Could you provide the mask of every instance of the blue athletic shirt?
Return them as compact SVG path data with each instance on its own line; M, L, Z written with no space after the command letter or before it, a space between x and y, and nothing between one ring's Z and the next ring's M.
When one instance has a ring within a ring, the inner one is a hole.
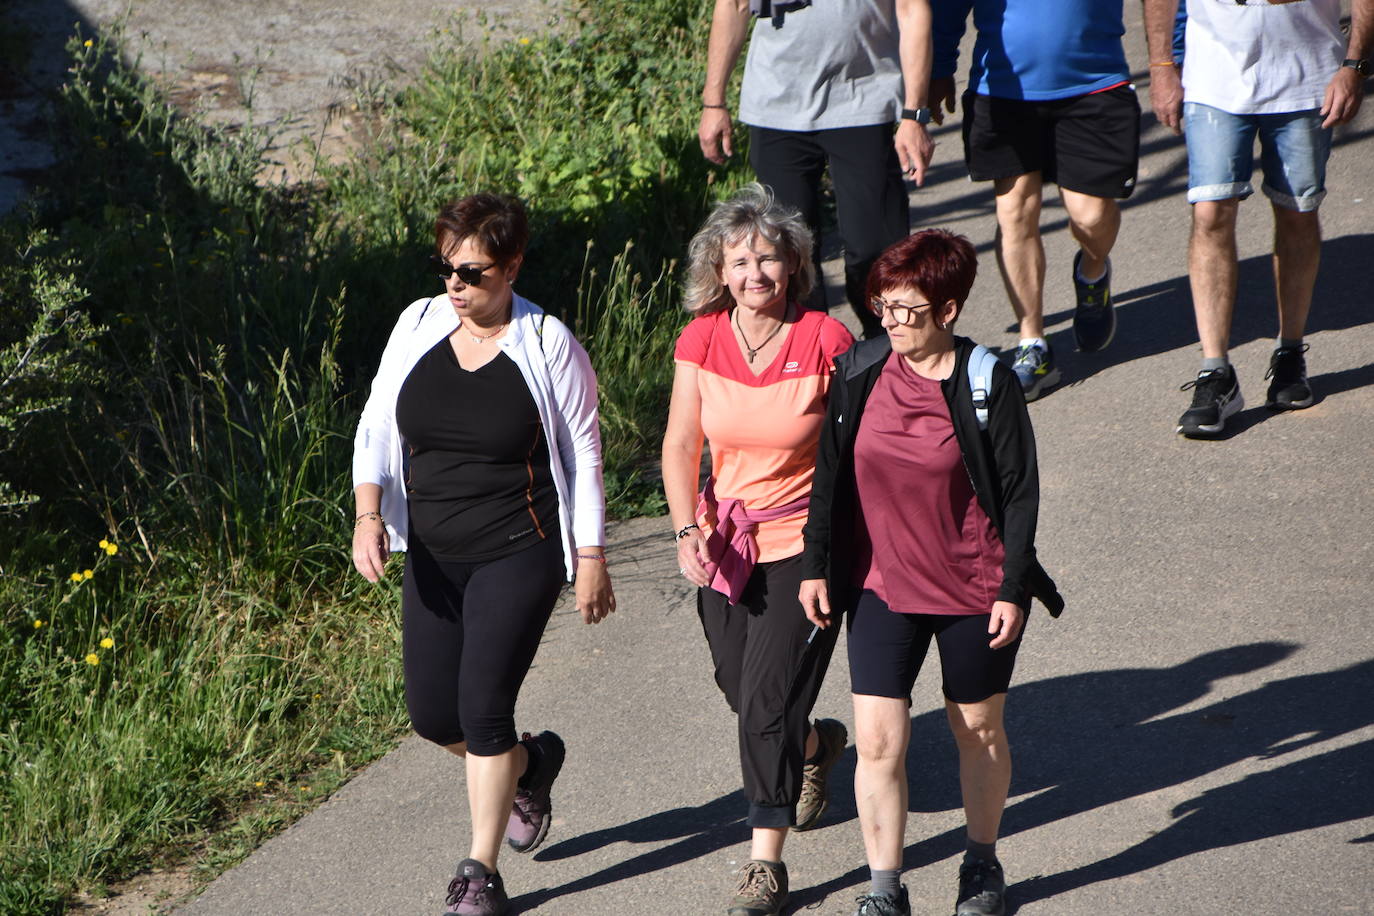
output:
M1121 40L1125 30L1122 16L1123 0L933 0L934 78L951 77L957 69L959 43L971 8L977 33L968 84L979 95L1038 101L1068 98L1105 89L1129 81L1130 74Z

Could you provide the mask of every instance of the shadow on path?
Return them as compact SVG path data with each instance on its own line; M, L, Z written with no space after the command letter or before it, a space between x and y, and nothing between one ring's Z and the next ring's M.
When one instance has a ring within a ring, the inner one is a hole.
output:
M1284 678L1195 710L1170 714L1206 696L1221 680L1267 668L1291 656L1299 647L1289 643L1259 642L1206 653L1177 666L1096 672L1054 678L1011 688L1007 713L1016 757L1013 792L1024 798L1009 805L1003 823L1004 838L1196 779L1238 763L1275 759L1374 724L1374 659L1333 671ZM1122 877L1209 849L1355 820L1374 814L1374 796L1363 789L1368 773L1374 770L1374 742L1367 741L1241 778L1173 808L1174 824L1100 862L1013 885L1013 903L1041 900L1100 881ZM749 839L743 795L738 791L695 807L677 808L554 844L535 858L556 861L620 843L642 844L675 841L563 885L526 894L513 902L530 908L569 894L678 865ZM919 814L959 809L956 757L942 709L914 716L908 766L912 832L921 832ZM926 836L904 849L904 869L918 869L957 856L964 848L963 828ZM852 778L855 752L851 746L833 773L831 806L825 818L826 828L853 821ZM793 889L791 909L805 908L867 881L867 868L861 863L821 885Z

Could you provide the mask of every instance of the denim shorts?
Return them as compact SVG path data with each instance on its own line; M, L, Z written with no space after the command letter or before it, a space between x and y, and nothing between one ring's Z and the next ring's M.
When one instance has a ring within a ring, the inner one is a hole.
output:
M1190 101L1184 105L1184 121L1189 167L1188 203L1249 197L1252 193L1253 147L1258 134L1264 179L1262 190L1275 205L1299 212L1316 211L1325 195L1325 173L1331 145L1332 129L1321 127L1322 117L1316 109L1286 113L1239 115Z

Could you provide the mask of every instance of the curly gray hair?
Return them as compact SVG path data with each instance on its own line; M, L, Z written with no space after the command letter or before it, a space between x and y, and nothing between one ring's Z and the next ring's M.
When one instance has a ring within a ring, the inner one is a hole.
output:
M689 244L687 278L684 291L684 308L695 316L710 314L728 308L734 299L721 280L725 245L759 237L772 243L790 266L787 293L789 301L806 302L815 284L815 270L812 258L813 235L798 211L778 203L770 189L756 182L745 186L728 199L718 203Z

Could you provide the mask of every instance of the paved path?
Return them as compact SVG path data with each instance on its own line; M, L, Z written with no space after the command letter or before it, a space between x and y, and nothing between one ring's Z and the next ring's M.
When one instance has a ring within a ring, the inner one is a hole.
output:
M1033 613L1008 707L1016 770L1000 848L1012 885L1013 910L1023 916L1374 913L1374 701L1368 598L1374 579L1374 170L1373 103L1337 137L1324 213L1327 240L1309 339L1311 373L1321 401L1306 412L1275 416L1251 405L1223 442L1185 442L1172 432L1198 357L1184 268L1188 217L1182 142L1148 124L1139 190L1128 205L1114 263L1121 332L1109 351L1092 357L1073 352L1069 326L1071 241L1058 205L1046 208L1050 331L1071 382L1031 407L1042 457L1041 554L1069 601L1061 620ZM600 628L583 628L565 608L558 612L523 694L518 719L523 729L559 729L570 747L550 839L534 857L505 856L501 870L524 913L720 915L734 869L747 856L732 721L714 686L690 591L675 573L665 519L615 525L610 553L621 612ZM183 908L185 914L434 914L467 834L462 766L413 737ZM962 836L955 762L932 666L918 684L912 712L911 797L905 876L917 913L948 913ZM968 234L987 256L960 330L993 345L1010 345L1010 312L996 275L990 193L962 178L958 133L944 129L930 186L912 195L914 226L944 225ZM845 914L867 879L849 786L854 762L852 746L834 775L835 798L822 828L788 843L796 913ZM1266 252L1272 219L1263 200L1242 206L1240 305L1233 354L1249 404L1261 406L1274 311ZM816 713L850 721L842 644ZM1137 8L1129 3L1132 63L1144 67ZM320 13L339 17L363 6L339 0Z

